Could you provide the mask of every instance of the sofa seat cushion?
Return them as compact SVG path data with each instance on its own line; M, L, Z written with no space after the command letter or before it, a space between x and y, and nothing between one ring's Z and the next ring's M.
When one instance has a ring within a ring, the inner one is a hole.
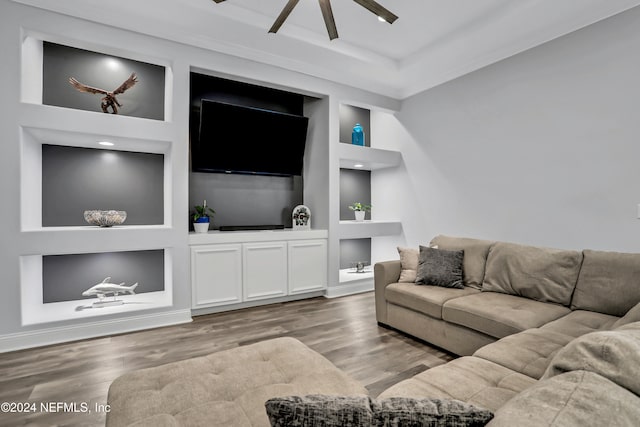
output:
M421 285L406 283L395 283L387 286L385 290L385 297L388 302L425 314L438 319L442 319L442 307L445 302L451 299L473 294L480 293L479 290L467 287L462 289L425 285Z
M438 235L430 241L430 246L446 250L464 250L463 267L463 276L465 286L481 289L485 273L485 266L490 247L494 242L485 240Z
M491 247L487 259L486 270L482 289L487 291L498 292L525 297L539 301L555 303L569 307L582 261L582 253L577 251L546 248L499 242Z
M574 338L570 336L562 334L549 330L535 328L502 338L494 343L484 346L475 352L474 356L488 360L538 380L545 372L554 355Z
M556 304L545 303L521 297L499 293L482 291L481 293L466 296L449 300L444 304L442 312L442 319L446 321L461 325L497 338L502 338L527 329L539 327L551 321L570 313L569 308Z
M120 376L110 386L108 400L111 410L107 416L107 427L128 426L138 422L144 425L210 426L213 421L218 425L251 426L270 426L264 405L269 398L292 395L321 394L367 396L367 390L360 384L346 375L325 358L293 338L277 338L204 356L131 372Z
M619 327L627 324L636 322L640 321L640 302L632 308L621 318L615 321L611 327L611 329L615 329Z
M578 337L588 333L600 330L605 330L611 328L615 322L619 319L618 317L589 311L580 310L576 310L567 315L542 326L542 329L556 332L574 337Z
M640 301L640 287L637 282L640 275L640 254L595 251L591 250L583 250L584 260L580 272L571 304L572 309L588 310L622 317L635 305Z
M493 427L574 427L597 426L637 426L640 419L640 397L595 373L583 371L572 371L547 380L542 380L513 398L497 411L494 418L487 426Z
M536 380L489 361L471 356L466 356L454 360L444 365L437 366L392 386L380 394L379 398L399 397L455 399L494 411L521 391L535 384Z

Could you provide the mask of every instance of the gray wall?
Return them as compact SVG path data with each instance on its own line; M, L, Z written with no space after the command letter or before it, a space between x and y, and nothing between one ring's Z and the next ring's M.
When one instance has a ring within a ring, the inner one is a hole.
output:
M395 134L398 147L402 152L406 170L376 172L373 184L384 203L402 215L403 227L409 244L425 243L438 233L504 240L564 248L584 248L636 252L640 251L640 222L637 218L637 205L640 201L640 143L639 101L640 97L640 7L623 13L405 100L395 123L391 120L380 124Z
M371 256L371 239L346 239L340 240L340 269L355 268L355 263L360 262L365 262L366 266L370 264Z
M163 154L155 154L47 145L42 145L42 223L43 227L54 226L78 226L87 225L83 216L85 210L97 209L106 210L110 209L127 211L126 225L143 225L164 224L163 184L164 158Z
M365 135L365 146L371 146L371 128L370 111L362 108L341 104L340 103L339 110L340 123L339 138L340 142L351 144L352 140L352 130L356 123L360 123L363 128Z
M233 225L283 225L288 228L292 227L291 214L296 205L303 204L303 180L301 176L287 177L215 173L189 172L189 209L192 214L195 205L202 205L204 199L216 212L211 229ZM304 103L312 101L298 94L256 85L191 72L191 105L190 130L192 143L198 136L198 129L201 99L205 99L293 114L302 115ZM312 143L308 139L305 150L307 153ZM313 120L311 120L309 133L313 133ZM304 159L307 167L309 159ZM189 228L193 228L189 219Z
M95 299L97 297L83 297L81 293L110 276L110 282L117 284L124 282L126 287L138 282L135 292L140 293L159 291L164 290L164 250L150 250L140 251L63 255L43 256L43 303L47 303L77 300L87 298Z
M103 95L80 92L67 82L71 76L86 85L111 91L119 87L134 71L138 77L138 83L124 93L116 96L121 105L118 109L120 115L162 120L164 119L165 69L164 67L51 43L44 41L43 64L43 104L98 112L102 113L101 102Z
M287 228L291 227L291 214L296 205L302 204L302 177L287 177L263 176L190 172L189 208L192 213L194 205L202 205L203 200L207 199L207 205L216 211L211 229L224 225L269 225L284 224Z

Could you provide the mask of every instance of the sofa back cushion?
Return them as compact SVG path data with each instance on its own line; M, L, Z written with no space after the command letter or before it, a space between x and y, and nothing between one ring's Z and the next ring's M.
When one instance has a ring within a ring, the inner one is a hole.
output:
M542 378L547 379L566 372L583 370L595 373L640 396L640 383L638 379L640 375L640 322L635 322L611 331L602 331L590 333L577 338L558 351L551 361Z
M571 304L572 309L579 309L599 312L616 316L623 316L635 305L640 301L640 254L637 254L583 250L584 260Z
M488 254L484 281L482 289L488 291L497 292L520 296L543 302L556 303L569 306L582 261L582 254L577 251L545 248L498 242L493 245Z
M470 238L450 237L451 236L438 235L431 240L430 246L445 250L464 250L463 269L463 275L464 285L479 289L482 287L483 280L485 273L485 266L489 249L494 242L490 241Z

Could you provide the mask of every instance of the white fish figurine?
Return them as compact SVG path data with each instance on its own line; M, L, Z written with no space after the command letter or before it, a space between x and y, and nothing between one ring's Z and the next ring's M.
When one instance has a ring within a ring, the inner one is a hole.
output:
M138 282L128 287L124 286L124 282L119 284L109 283L110 277L106 277L102 282L95 285L81 294L84 296L97 296L101 300L108 294L116 295L124 293L135 294L135 289L138 285Z

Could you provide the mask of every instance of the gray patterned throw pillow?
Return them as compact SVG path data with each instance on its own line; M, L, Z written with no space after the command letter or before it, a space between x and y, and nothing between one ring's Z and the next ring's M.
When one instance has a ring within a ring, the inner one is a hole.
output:
M450 250L436 249L423 246L420 246L420 251L417 275L415 283L418 284L430 285L453 288L464 288L463 275L463 266L464 250Z
M457 400L441 399L418 399L395 397L372 401L376 426L395 427L478 427L485 426L493 417L493 412Z
M316 427L368 427L374 425L374 421L369 398L365 396L342 396L308 395L306 396L294 396L269 399L265 404L267 413L272 427L291 427L295 426Z
M376 400L361 396L350 397L346 396L310 395L306 396L294 396L269 399L265 404L267 413L272 427L418 427L482 427L494 417L492 412L457 400L437 399L418 399L394 397L380 400Z

